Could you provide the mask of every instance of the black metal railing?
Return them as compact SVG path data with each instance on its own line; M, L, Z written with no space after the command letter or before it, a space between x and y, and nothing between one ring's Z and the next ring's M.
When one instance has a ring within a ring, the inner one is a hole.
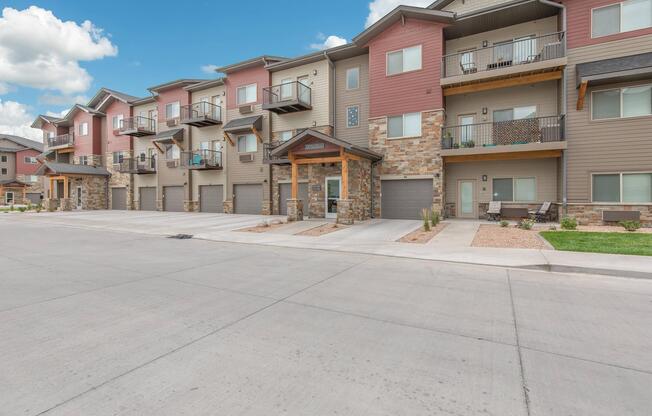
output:
M180 113L180 117L182 123L188 120L203 119L211 119L220 122L222 121L222 111L221 106L216 105L209 102L200 102L187 105L181 106Z
M448 126L442 128L442 149L450 149L484 147L489 147L535 143L557 142L564 140L564 125L565 119L564 115L541 117L495 122L491 122L463 125Z
M537 37L525 37L508 42L498 43L486 48L469 50L446 55L442 59L442 77L466 75L508 67L565 57L565 32L557 32Z
M285 142L282 141L275 141L267 143L263 143L263 163L270 163L276 161L282 161L288 158L282 158L276 157L271 155L272 151L279 146Z
M188 169L217 169L222 168L222 151L217 151L205 149L200 149L192 151L181 152L181 166Z
M141 116L136 116L123 119L120 126L118 130L120 134L128 133L133 132L149 132L154 133L156 130L156 121L153 119Z
M274 105L292 102L297 102L307 106L311 106L311 88L299 81L294 81L264 88L263 89L263 105Z
M73 132L68 134L64 134L49 138L47 142L49 148L55 147L66 146L74 146L74 136Z
M132 158L125 158L118 166L118 172L123 173L156 173L156 157L149 157L144 155L140 155Z

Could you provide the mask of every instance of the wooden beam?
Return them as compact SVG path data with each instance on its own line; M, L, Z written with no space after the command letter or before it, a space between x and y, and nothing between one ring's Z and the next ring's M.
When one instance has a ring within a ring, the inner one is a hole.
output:
M352 153L345 152L345 157L350 160L353 160L360 161L362 158L359 156L351 154Z
M172 142L177 146L178 146L181 151L185 150L184 149L184 148L181 143L174 138L171 138Z
M539 151L530 151L520 152L498 153L480 154L451 156L444 156L444 163L456 163L478 161L507 160L539 159L544 158L550 158L561 157L563 151L559 150L543 150Z
M253 126L252 125L252 130L253 132L260 142L261 143L263 143L263 139L262 136L257 129Z
M558 71L547 72L510 78L505 79L493 80L466 85L446 88L443 91L443 95L447 96L478 92L482 91L530 84L543 82L553 80L557 80L562 78L562 70L556 70Z
M234 145L234 142L228 133L229 132L223 132L224 138L232 145Z
M299 165L298 164L293 162L291 166L291 198L293 199L297 199L298 197L298 169ZM282 200L281 203L283 202Z
M67 199L69 198L69 194L68 177L66 176L64 176L64 198Z
M330 163L338 163L342 162L342 158L338 156L333 157L311 158L295 159L294 163L299 164L309 164Z
M584 107L585 98L588 86L588 81L583 81L580 85L578 93L578 98L576 107L577 111L582 111Z
M348 199L348 160L345 156L342 160L341 175L342 179L341 192L340 198L343 199Z
M161 154L164 154L165 152L156 141L151 142L153 143L153 144Z

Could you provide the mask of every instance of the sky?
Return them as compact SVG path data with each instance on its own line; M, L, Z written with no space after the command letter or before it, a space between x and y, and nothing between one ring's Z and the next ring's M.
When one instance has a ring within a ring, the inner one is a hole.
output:
M214 68L264 54L293 57L345 43L399 4L426 6L433 0L330 0L325 2L280 0L260 1L158 0L114 0L110 2L84 1L22 1L0 0L0 132L41 140L41 132L28 127L38 114L60 115L66 113L74 103L85 104L99 88L106 87L136 96L146 96L148 87L179 78L217 78Z

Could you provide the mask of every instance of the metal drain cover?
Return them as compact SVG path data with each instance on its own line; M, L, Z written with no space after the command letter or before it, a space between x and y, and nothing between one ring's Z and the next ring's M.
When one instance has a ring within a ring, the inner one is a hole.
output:
M178 239L189 239L193 238L193 235L187 234L178 234L170 236L167 238Z

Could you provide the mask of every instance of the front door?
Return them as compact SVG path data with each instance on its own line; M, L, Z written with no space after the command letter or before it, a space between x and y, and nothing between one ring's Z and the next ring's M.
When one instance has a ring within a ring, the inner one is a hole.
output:
M76 209L82 209L82 188L81 186L77 186L76 191Z
M477 218L476 212L475 193L475 180L460 180L458 186L458 211L457 216L463 218Z
M337 218L337 207L338 201L340 197L341 181L341 177L327 177L325 181L326 209L325 218Z

